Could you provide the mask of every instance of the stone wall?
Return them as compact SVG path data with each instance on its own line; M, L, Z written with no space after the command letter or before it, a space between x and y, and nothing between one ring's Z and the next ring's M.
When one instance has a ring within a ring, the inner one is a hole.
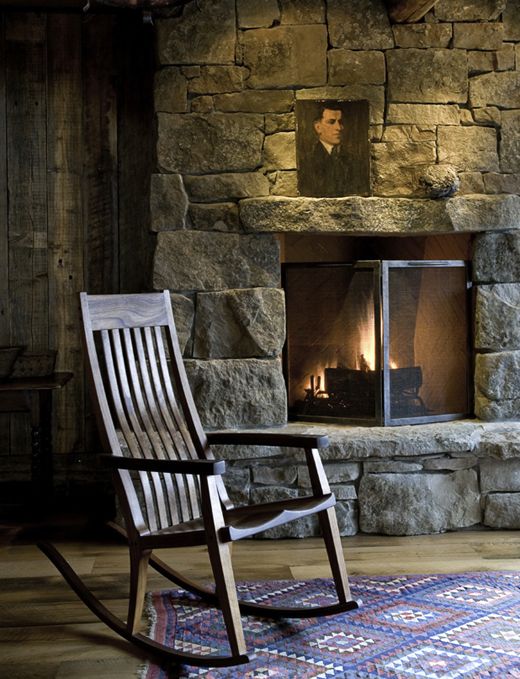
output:
M157 171L151 180L151 222L157 237L152 287L172 289L189 374L204 425L211 428L271 426L286 423L286 397L279 356L284 342L284 307L276 233L298 231L359 235L475 232L474 279L476 291L476 415L484 420L520 419L520 234L520 103L520 4L515 0L442 0L417 24L391 25L382 0L201 0L186 6L182 16L156 20L158 66L155 85L157 120ZM409 436L405 455L417 455L412 461L373 452L363 461L344 447L343 456L327 464L340 501L344 534L360 529L370 532L434 532L486 521L497 528L504 523L504 501L517 513L510 523L520 523L519 489L501 484L492 460L481 467L470 436L463 451L446 447L425 456L413 435ZM367 99L370 105L371 197L320 199L298 197L294 111L296 99ZM272 467L239 460L229 474L232 490L242 498L267 499L304 492L306 482L299 458L286 457L284 463ZM440 498L435 516L419 511L420 498ZM388 509L374 517L367 508L375 497L388 499ZM399 521L402 503L413 508ZM456 195L438 199L446 186ZM315 528L295 528L300 535Z

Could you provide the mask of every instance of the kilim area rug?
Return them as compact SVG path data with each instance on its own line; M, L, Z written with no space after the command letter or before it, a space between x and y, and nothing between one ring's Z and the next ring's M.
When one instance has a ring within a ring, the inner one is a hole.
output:
M463 573L447 575L359 576L350 578L353 597L363 601L360 609L335 616L316 619L287 619L275 621L248 616L242 617L248 650L254 649L257 657L250 664L222 669L198 668L186 665L169 672L153 664L147 665L142 675L144 679L165 679L169 677L194 677L246 679L301 679L414 677L455 679L460 678L520 678L520 572ZM229 653L221 613L199 603L197 598L180 590L150 594L149 607L152 617L152 635L161 642L170 642L177 635L176 646L182 650L205 653ZM239 584L240 596L261 603L271 602L280 605L327 605L336 599L331 579L305 581L279 581Z

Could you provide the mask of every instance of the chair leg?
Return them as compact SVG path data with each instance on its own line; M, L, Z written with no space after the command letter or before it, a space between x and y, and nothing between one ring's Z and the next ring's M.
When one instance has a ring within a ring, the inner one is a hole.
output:
M219 531L224 525L224 520L214 476L201 480L201 493L205 523L208 552L214 576L216 591L226 626L231 652L235 656L246 654L246 648L231 559L230 547L229 543L222 542L219 536Z
M130 548L130 586L127 625L129 632L133 634L139 631L145 596L146 592L148 563L151 554L151 550L143 551L137 548Z
M351 600L351 596L346 567L341 542L335 507L331 507L318 514L320 525L326 548L338 597L341 604Z

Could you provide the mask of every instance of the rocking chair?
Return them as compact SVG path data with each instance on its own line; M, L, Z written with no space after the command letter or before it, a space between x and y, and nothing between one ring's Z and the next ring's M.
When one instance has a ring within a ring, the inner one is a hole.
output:
M175 328L169 292L162 293L122 295L80 295L88 365L99 417L99 426L107 451L106 462L112 469L125 528L113 526L128 539L130 558L130 591L127 621L118 618L96 598L52 544L44 543L39 546L90 610L119 635L163 661L215 667L247 663L253 656L246 651L240 613L276 618L325 616L357 608L359 604L351 598L334 506L335 498L330 490L317 448L328 445L327 437L268 433L204 433L189 387ZM231 562L230 547L231 542L315 513L319 519L337 593L338 602L327 606L299 608L279 608L238 600ZM226 627L230 649L230 655L200 655L183 652L157 642L138 631L145 597L148 564L171 581L221 609ZM312 495L247 507L234 508L222 482L226 462L214 459L209 444L280 446L304 449L312 486ZM215 591L205 588L183 576L153 554L154 549L193 545L207 545L215 582Z

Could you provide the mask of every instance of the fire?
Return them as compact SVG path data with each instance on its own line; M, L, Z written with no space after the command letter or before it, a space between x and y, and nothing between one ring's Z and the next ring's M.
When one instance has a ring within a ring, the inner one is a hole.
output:
M357 362L356 369L364 371L371 371L375 369L376 359L375 333L374 326L374 310L372 305L366 305L365 310L364 317L360 319L358 328L359 334L359 350L357 356Z

